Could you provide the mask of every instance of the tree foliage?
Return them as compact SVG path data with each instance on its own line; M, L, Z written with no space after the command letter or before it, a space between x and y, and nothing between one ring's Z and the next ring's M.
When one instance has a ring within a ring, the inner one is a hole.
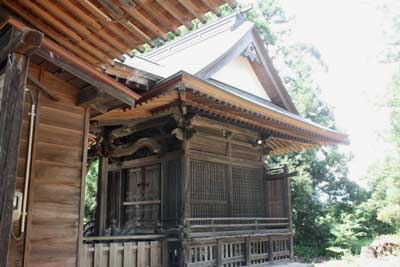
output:
M98 178L98 174L99 162L100 161L96 160L89 166L87 175L86 176L85 197L84 214L84 218L85 222L87 222L92 218L93 218L96 207L97 184Z
M293 170L297 170L299 175L292 178L291 185L294 231L295 252L314 257L318 256L341 255L345 253L356 252L360 250L355 248L360 240L391 229L376 219L380 216L367 202L371 194L348 179L348 172L347 163L351 159L351 155L340 152L336 146L330 146L268 159L267 164L270 166L286 164ZM277 24L286 24L290 22L276 0L257 1L253 11L248 16L255 24L276 64L280 66L280 74L287 89L301 115L315 122L336 130L334 115L330 106L320 98L320 88L315 81L314 75L319 72L326 71L327 67L320 53L312 44L302 43L294 43L289 41L290 27L280 27L283 31L276 32L272 30Z

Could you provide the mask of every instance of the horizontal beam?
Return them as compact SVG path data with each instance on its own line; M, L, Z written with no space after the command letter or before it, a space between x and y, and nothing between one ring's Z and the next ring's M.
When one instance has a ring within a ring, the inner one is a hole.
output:
M35 30L26 28L21 31L17 31L14 27L8 26L1 29L2 31L0 43L0 62L2 62L6 59L8 55L15 52L15 53L24 55L29 56L40 47L43 39L43 33Z
M140 98L140 95L139 95L123 85L114 80L106 74L100 71L64 49L48 39L44 39L42 43L41 49L37 50L36 54L47 60L57 66L64 69L84 81L100 89L103 89L108 94L126 104L133 106L136 100ZM8 17L6 22L20 31L21 31L27 27L21 22L12 17ZM5 23L1 24L4 26Z

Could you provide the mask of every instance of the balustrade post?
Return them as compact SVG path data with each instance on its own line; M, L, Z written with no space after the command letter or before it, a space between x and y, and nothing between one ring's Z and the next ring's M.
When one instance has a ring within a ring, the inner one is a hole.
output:
M269 240L269 261L272 262L273 262L273 238L274 237L270 236L268 242Z
M217 267L222 267L223 245L222 241L219 238L217 241L217 257L216 261L217 263Z
M251 264L251 244L250 239L251 237L249 236L245 238L245 246L246 252L245 256L246 262L246 266L250 266Z

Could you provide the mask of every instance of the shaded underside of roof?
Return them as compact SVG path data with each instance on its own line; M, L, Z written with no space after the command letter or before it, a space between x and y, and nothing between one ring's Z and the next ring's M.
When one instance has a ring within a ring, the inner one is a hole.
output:
M153 47L156 39L166 40L166 33L171 32L179 34L178 26L183 25L191 29L193 19L197 18L201 21L205 22L204 14L210 11L218 14L220 6L227 3L232 7L236 6L235 0L214 0L210 1L184 0L127 0L122 1L112 0L65 0L61 1L43 0L38 1L30 0L15 1L11 0L3 0L2 5L51 38L58 44L90 64L97 67L109 66L115 58L123 59L123 54L131 54L133 49L143 50L143 45L148 44Z
M219 83L211 83L186 73L178 73L155 87L152 91L144 95L132 109L119 109L99 116L95 119L104 124L111 123L126 123L152 116L185 103L186 107L194 113L201 114L255 130L264 133L268 136L267 143L273 154L281 154L323 145L344 143L348 142L346 135L316 124L297 115L289 112L264 99L258 98L239 89L230 87Z

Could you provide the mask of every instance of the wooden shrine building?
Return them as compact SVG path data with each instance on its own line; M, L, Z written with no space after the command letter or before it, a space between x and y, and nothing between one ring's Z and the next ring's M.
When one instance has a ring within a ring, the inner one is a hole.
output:
M254 27L241 12L217 20L155 49L157 39L165 40L168 32L179 35L179 27L193 28L192 19L206 23L204 13L211 12L220 16L220 6L226 4L236 8L236 1L212 0L123 0L70 0L60 1L38 0L2 0L0 13L0 187L0 266L20 267L75 266L88 267L203 266L264 266L273 262L290 261L293 257L290 188L290 177L296 175L284 166L273 169L265 165L265 156L284 154L325 145L347 143L347 136L304 119L298 113L268 55L264 44ZM99 160L98 194L95 216L84 228L83 213L87 167L95 159ZM144 51L144 43L155 48L141 56L133 56L133 50Z

